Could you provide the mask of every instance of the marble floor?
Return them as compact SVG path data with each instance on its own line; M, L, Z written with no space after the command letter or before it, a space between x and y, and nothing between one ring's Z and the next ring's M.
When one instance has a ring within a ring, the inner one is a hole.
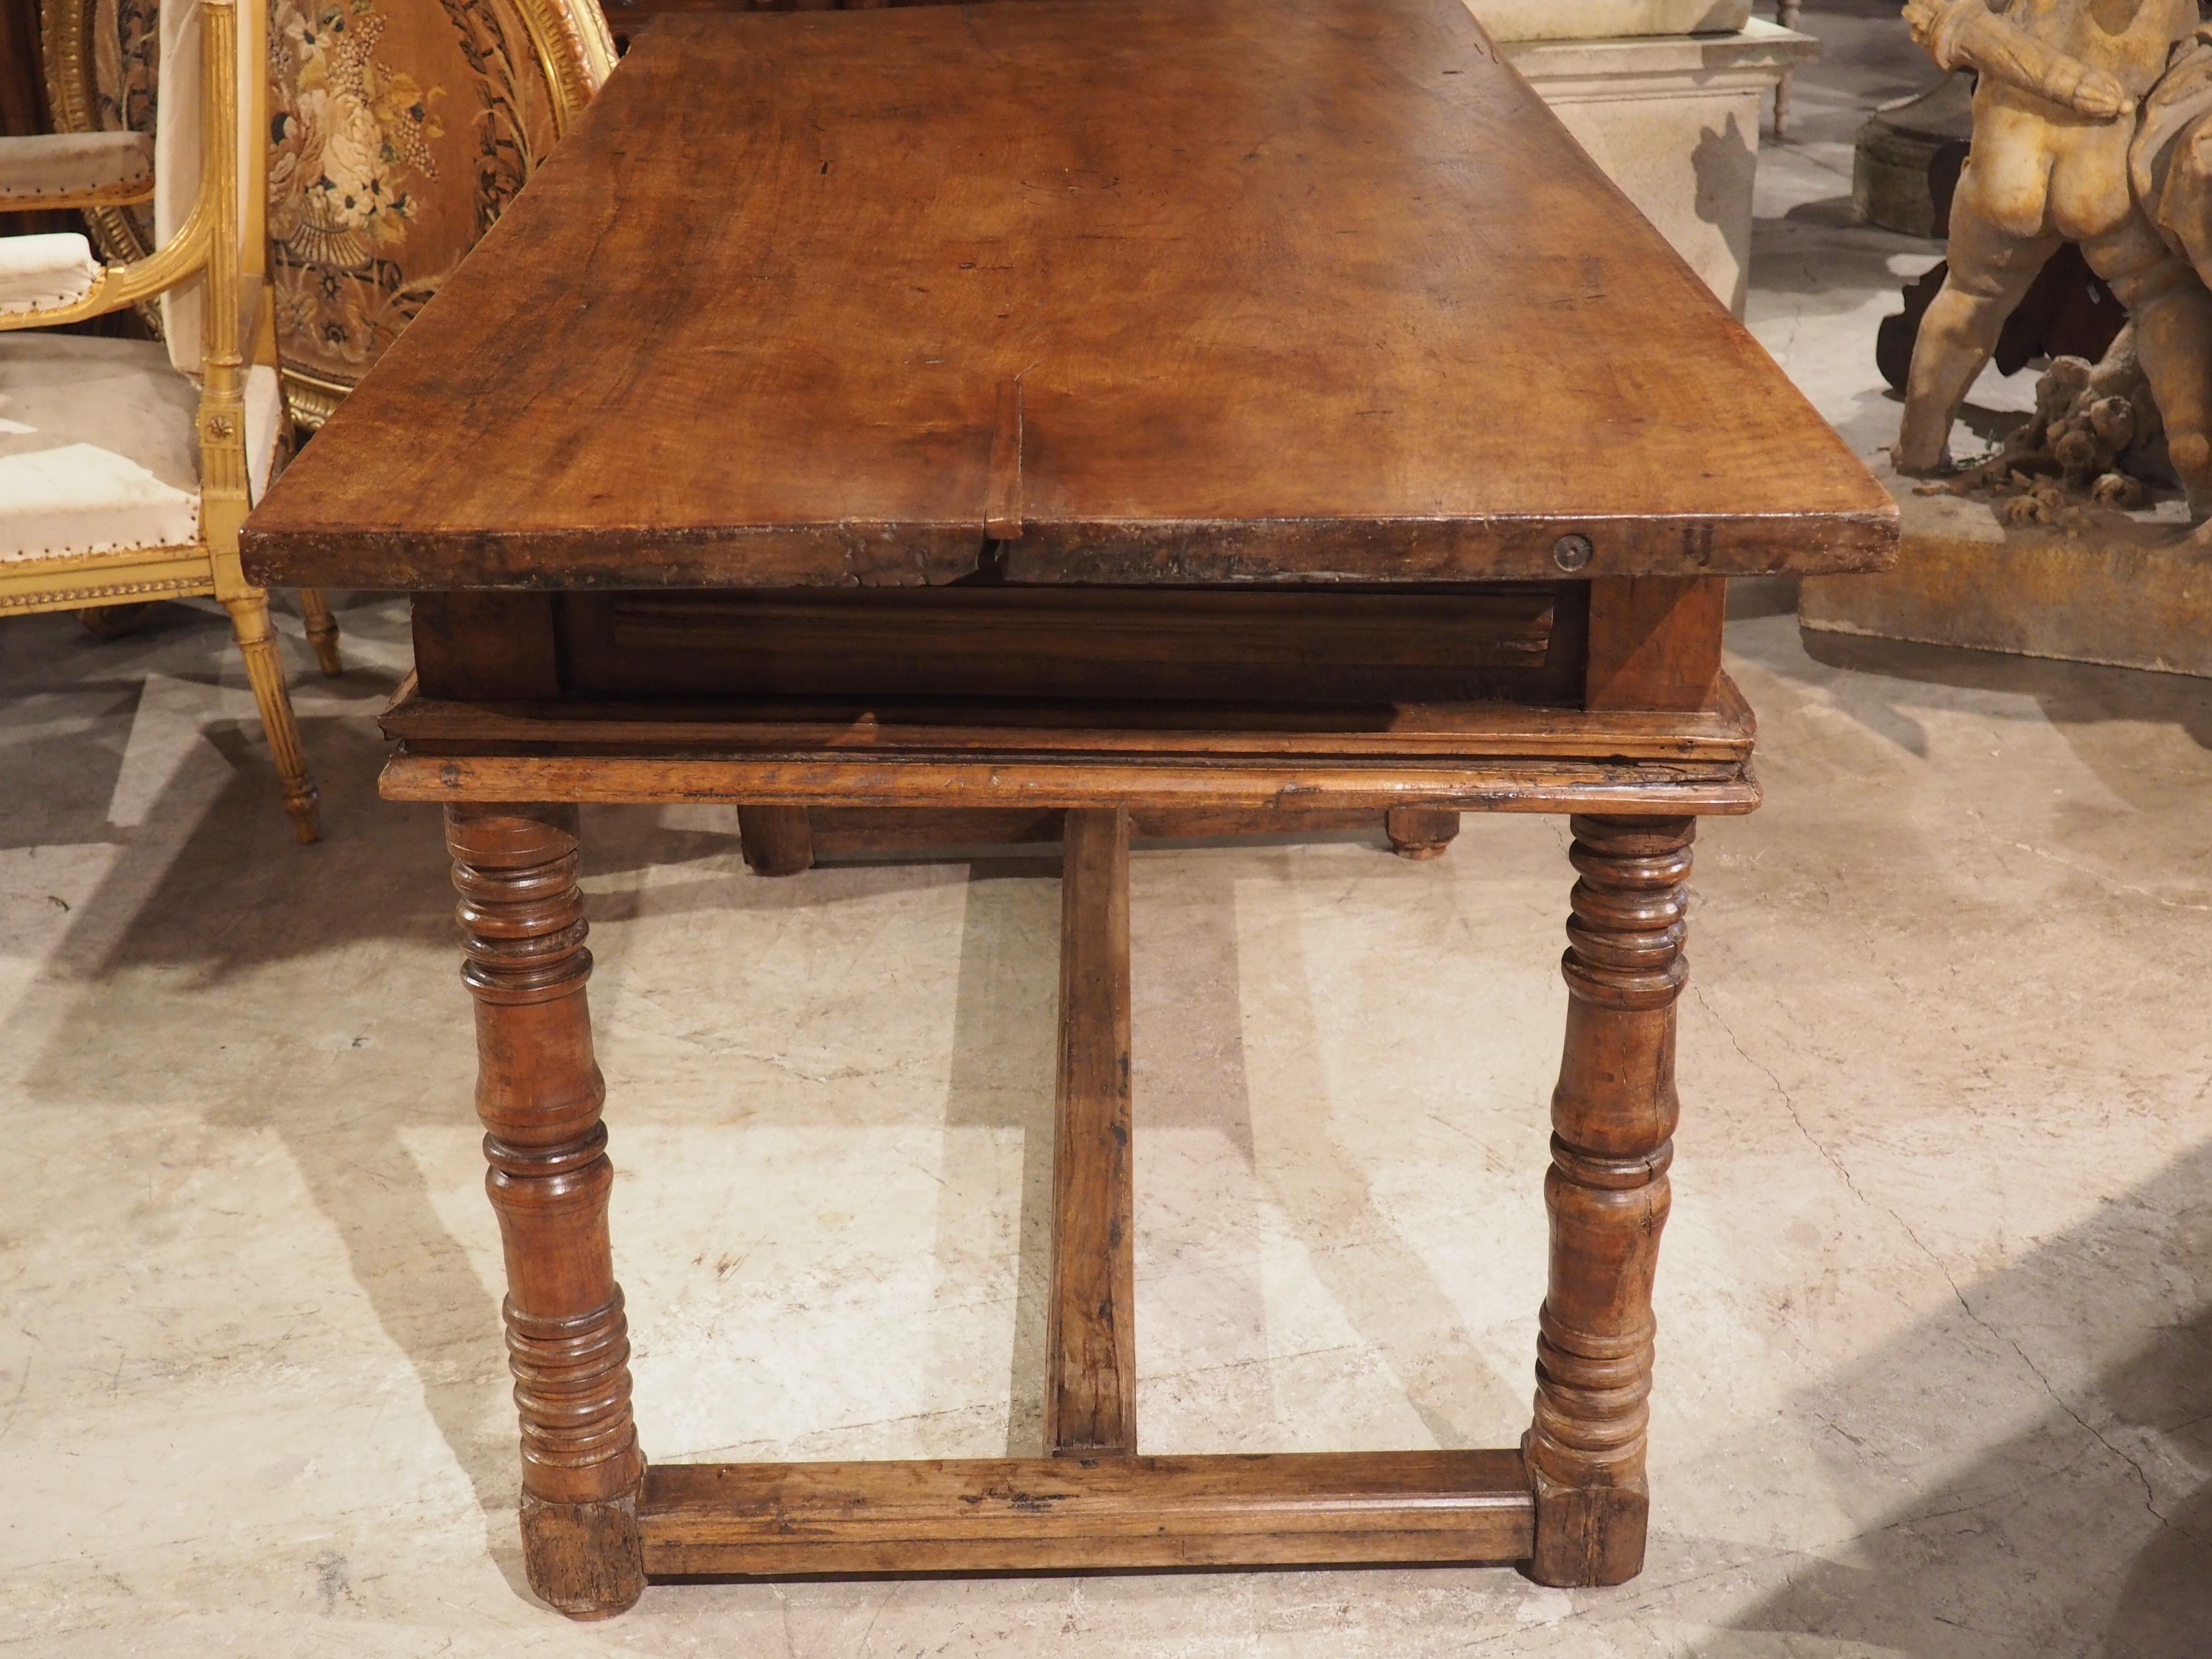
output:
M1625 1589L1568 1594L1492 1570L659 1586L619 1620L574 1626L533 1603L520 1581L495 1235L469 1101L473 1053L434 813L377 802L374 713L407 664L404 605L374 594L343 605L348 672L325 682L283 618L328 838L294 847L220 615L185 605L106 645L62 617L0 627L0 1114L10 1156L0 1243L0 1651L33 1655L1370 1655L1709 1656L1711 1659L2203 1656L2212 1633L2212 682L1859 641L1802 643L1778 587L1742 593L1729 666L1761 713L1765 809L1701 834L1680 1062L1685 1109L1662 1279L1650 1566ZM1036 1449L1058 896L1050 865L1018 855L926 866L853 863L778 882L748 876L723 808L587 812L596 1018L611 1092L617 1261L630 1300L641 1435L656 1459L994 1455ZM1510 1444L1526 1420L1540 1277L1547 1104L1565 996L1555 969L1569 879L1559 820L1474 817L1445 860L1412 865L1364 838L1146 851L1134 871L1140 1398L1148 1450ZM1844 227L1850 131L1871 93L1917 80L1875 6L1807 9L1840 53L1799 89L1803 137L1768 160L1752 323L1842 428L1870 449L1896 419L1863 365L1899 270L1934 250Z

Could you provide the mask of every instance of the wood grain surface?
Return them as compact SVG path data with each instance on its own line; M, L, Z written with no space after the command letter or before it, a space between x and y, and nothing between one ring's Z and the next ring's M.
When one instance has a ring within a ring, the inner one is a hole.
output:
M739 695L1049 699L1286 701L1310 703L1370 699L1572 701L1581 619L1554 626L1560 599L1580 600L1593 585L1559 583L1426 591L1319 588L1212 589L991 586L909 589L719 590L559 595L555 612L565 690L571 696ZM544 603L544 595L516 593L457 597Z
M1761 791L1747 764L1510 758L1425 765L1403 761L1378 764L1184 760L1124 761L817 756L744 759L724 756L574 756L483 753L423 754L404 744L379 777L386 799L449 802L732 803L751 806L957 808L999 807L1128 808L1134 815L1193 809L1251 815L1277 810L1286 832L1313 810L1382 812L1408 806L1450 811L1627 814L1747 814L1760 805Z
M1569 1588L1623 1583L1643 1569L1649 1509L1645 1456L1656 1327L1651 1302L1661 1237L1668 1212L1672 1137L1680 1111L1674 1079L1676 1004L1688 974L1684 951L1693 818L1574 817L1570 858L1577 872L1562 970L1571 994L1559 1080L1553 1096L1553 1163L1544 1186L1551 1231L1548 1291L1540 1313L1535 1414L1524 1446L1538 1513L1530 1574L1540 1583Z
M804 699L478 703L423 696L410 678L379 720L383 731L426 755L444 749L647 756L696 753L915 755L1217 757L1290 757L1431 763L1521 757L1744 762L1753 748L1756 720L1734 682L1723 673L1701 708L1580 710L1493 703L1388 702L1316 708L1228 703L1203 705Z
M1703 708L1712 700L1720 682L1727 584L1717 578L1680 579L1656 577L1601 580L1590 585L1584 706L1589 710Z
M573 1617L597 1617L634 1604L644 1587L634 1506L645 1464L634 1427L624 1297L614 1278L606 1211L614 1179L601 1113L605 1088L594 1059L585 987L592 967L578 876L580 855L574 806L540 804L507 810L458 805L446 817L465 962L462 975L476 1002L478 1058L477 1110L486 1132L487 1188L500 1225L508 1284L502 1313L520 1423L524 1565L532 1589Z
M1532 1499L1520 1454L1492 1450L1241 1455L655 1466L648 1469L637 1514L647 1572L652 1576L990 1571L1353 1562L1508 1562L1527 1558L1532 1543Z
M270 494L246 531L247 570L258 581L405 587L915 585L981 575L1019 582L1419 581L1842 570L1882 564L1895 549L1895 507L1768 358L1600 173L1454 0L1043 0L1043 3L664 18L644 33L568 138Z
M1129 890L1130 816L1117 809L1069 811L1063 829L1062 906L1049 1287L1047 1300L1045 1442L1054 1455L1133 1455L1137 1449Z

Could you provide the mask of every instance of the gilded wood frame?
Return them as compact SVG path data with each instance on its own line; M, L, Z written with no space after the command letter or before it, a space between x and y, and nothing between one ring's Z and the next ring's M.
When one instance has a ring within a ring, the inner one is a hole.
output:
M549 93L548 104L556 136L564 136L615 65L616 52L611 34L596 0L507 0L528 39L532 59ZM100 126L94 40L97 9L115 0L41 0L43 67L56 129L66 132L99 131ZM319 427L350 390L349 383L316 373L295 362L280 365L288 411L297 423L311 430ZM87 205L84 210L92 238L104 259L122 262L143 260L153 250L133 216L118 207ZM158 332L159 319L149 304L140 307Z
M165 598L211 595L229 612L282 781L286 805L301 842L319 839L318 799L307 774L264 591L246 580L240 566L239 532L250 507L244 396L246 351L256 362L276 366L273 326L266 299L255 310L250 341L242 338L240 296L246 283L261 283L260 204L237 201L240 96L261 104L261 89L239 86L238 0L202 0L203 149L199 188L183 224L160 246L108 264L77 301L0 315L0 332L58 325L144 302L197 276L204 278L202 380L195 422L200 460L198 536L194 544L0 561L0 617ZM258 33L257 1L244 26ZM50 16L75 0L47 0ZM307 601L312 612L325 611L319 595ZM335 671L335 635L325 667Z

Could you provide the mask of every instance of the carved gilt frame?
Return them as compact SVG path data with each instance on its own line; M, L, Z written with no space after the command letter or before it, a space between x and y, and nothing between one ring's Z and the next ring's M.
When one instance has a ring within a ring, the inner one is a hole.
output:
M564 137L615 64L613 39L597 0L508 0L529 40L536 65L546 85L556 134ZM114 0L41 0L43 70L55 126L61 132L100 131L97 73L94 46L96 8ZM309 428L319 428L349 392L350 386L286 362L280 367L287 407L295 421ZM119 206L85 207L88 231L102 258L114 264L130 263L146 258L153 250L130 213ZM156 306L146 302L138 308L158 335L161 325Z

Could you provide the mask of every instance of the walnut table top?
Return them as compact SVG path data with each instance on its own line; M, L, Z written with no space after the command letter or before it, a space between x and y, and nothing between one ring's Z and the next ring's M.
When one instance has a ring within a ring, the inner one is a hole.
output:
M1586 577L1840 571L1882 562L1896 542L1893 506L1765 354L1591 163L1455 0L1044 0L1033 3L662 19L642 35L574 131L272 492L246 532L248 572L265 582L415 588L939 584L985 572L1017 582L1458 581L1556 576L1562 534L1589 538Z

